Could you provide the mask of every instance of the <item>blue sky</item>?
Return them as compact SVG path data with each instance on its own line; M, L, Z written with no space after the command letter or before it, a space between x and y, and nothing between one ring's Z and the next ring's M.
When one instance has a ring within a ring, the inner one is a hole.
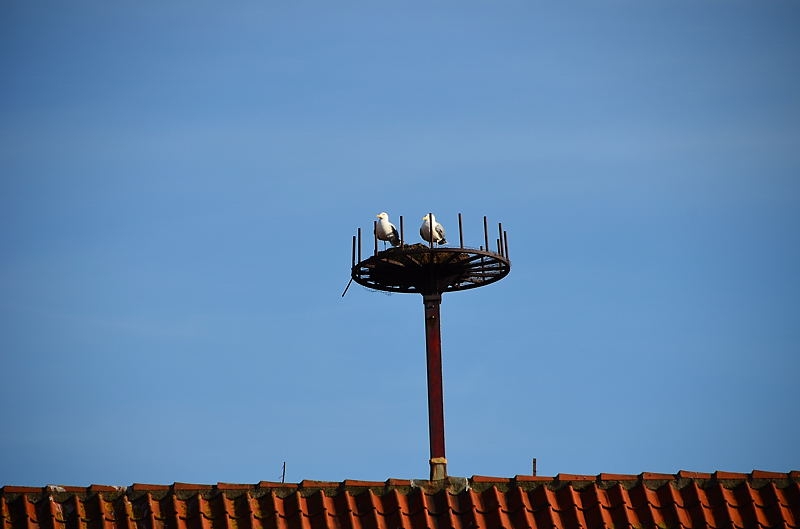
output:
M428 477L428 453L423 310L420 296L376 293L355 285L340 298L349 277L351 237L382 211L404 216L410 234L429 210L454 234L462 212L467 245L481 245L483 214L507 229L512 273L496 285L443 297L442 329L448 470L452 476L528 474L536 456L540 475L800 469L798 400L800 364L800 3L700 1L688 2L341 2L270 2L4 3L0 9L0 331L2 422L0 429L0 485L259 482L279 480L284 461L287 481Z

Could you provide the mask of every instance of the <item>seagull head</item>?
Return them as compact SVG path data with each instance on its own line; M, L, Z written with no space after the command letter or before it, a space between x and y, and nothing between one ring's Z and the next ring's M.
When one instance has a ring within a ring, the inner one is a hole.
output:
M435 222L435 217L432 213L429 215L427 214L422 217L422 220L430 220L430 222Z
M376 215L376 217L380 219L388 219L388 215L386 212L382 212Z

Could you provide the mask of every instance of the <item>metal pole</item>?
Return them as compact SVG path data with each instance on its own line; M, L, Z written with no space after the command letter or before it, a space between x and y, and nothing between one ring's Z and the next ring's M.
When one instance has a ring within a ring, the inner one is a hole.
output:
M485 215L483 218L484 231L485 247L486 251L490 251L488 235L488 231L487 218Z
M429 226L430 244L430 248L434 248L434 227L432 221L433 214L431 212L427 215Z
M462 214L458 212L458 218L459 234L460 248L464 248L463 238L462 219Z
M498 241L498 254L503 255L503 244L502 246L503 238L503 234L502 223L498 223L499 236Z
M430 458L430 480L442 480L447 477L444 432L444 412L441 349L440 317L441 293L423 295L423 300L425 311L426 351L427 363L428 404L429 420Z

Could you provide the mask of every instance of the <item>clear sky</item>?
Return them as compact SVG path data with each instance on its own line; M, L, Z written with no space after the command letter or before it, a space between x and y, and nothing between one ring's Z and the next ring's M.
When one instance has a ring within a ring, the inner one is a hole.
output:
M420 296L376 293L356 285L340 297L349 277L351 238L359 226L368 232L378 211L404 217L412 242L421 216L432 210L452 235L462 212L467 245L481 245L483 214L507 229L512 274L492 286L443 296L442 330L448 471L452 476L529 474L535 456L540 474L800 470L800 1L404 2L11 2L0 4L0 485L254 482L279 480L286 461L286 481L428 477L428 451L423 310Z

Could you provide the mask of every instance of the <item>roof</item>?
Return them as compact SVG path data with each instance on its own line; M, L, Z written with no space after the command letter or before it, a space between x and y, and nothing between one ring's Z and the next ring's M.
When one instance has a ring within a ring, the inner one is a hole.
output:
M379 529L616 528L627 527L674 528L720 527L733 528L800 527L800 471L785 473L754 471L748 474L723 472L699 473L682 471L677 474L644 473L637 475L602 474L594 476L560 474L552 478L538 476L450 478L438 482L391 479L385 482L344 481L340 482L303 481L296 484L273 483L204 485L180 483L169 485L136 484L126 487L95 485L87 487L29 487L5 486L0 489L0 529Z

